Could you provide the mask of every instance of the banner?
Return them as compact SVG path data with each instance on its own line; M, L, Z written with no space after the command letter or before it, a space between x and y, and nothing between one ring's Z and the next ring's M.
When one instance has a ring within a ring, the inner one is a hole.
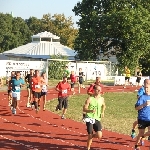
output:
M125 76L115 76L114 85L124 85L125 83ZM130 85L136 85L136 81L137 77L131 76L129 81L130 83ZM145 79L149 79L149 76L144 76L146 77L141 77L140 85L142 85L143 84Z

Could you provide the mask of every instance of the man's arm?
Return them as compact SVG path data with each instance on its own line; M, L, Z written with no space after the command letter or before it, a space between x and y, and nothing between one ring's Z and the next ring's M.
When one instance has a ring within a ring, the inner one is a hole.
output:
M103 98L102 111L102 113L104 113L106 108L106 106L104 98Z
M57 92L61 92L60 87L60 82L59 82L55 89Z
M85 101L85 103L83 107L83 112L90 113L95 112L95 110L89 110L88 108L91 100L90 97Z
M149 105L150 102L148 101L147 100L144 104L143 101L143 96L141 96L137 101L135 105L135 109L137 110L141 110L142 109L148 105Z

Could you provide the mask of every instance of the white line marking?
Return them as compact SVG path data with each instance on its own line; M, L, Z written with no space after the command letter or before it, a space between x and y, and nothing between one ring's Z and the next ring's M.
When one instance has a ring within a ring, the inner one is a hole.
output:
M8 120L1 117L0 118L1 119L5 121L13 124L18 127L22 128L29 131L33 133L39 134L39 135L47 137L55 140L60 141L63 143L67 143L66 144L80 148L85 149L85 147L82 147L78 145L73 144L73 143L62 140L57 138L57 139L51 136L45 134L41 134L41 133L35 131L28 128L26 128L22 126L9 121Z

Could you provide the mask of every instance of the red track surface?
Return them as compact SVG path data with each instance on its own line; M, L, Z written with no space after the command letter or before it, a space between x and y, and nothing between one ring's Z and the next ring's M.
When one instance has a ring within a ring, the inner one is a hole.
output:
M37 115L34 110L29 109L31 108L26 108L26 91L22 91L21 96L22 96L19 108L16 115L12 115L10 109L7 105L8 105L7 97L6 93L1 93L0 117L0 150L58 150L86 150L86 141L87 137L85 124L84 124L67 119L63 120L59 118L61 117L49 111L40 111ZM103 137L101 141L94 139L91 150L132 150L134 146L135 141L130 138L130 136L124 135L109 131L103 130ZM123 87L105 87L103 92L132 92L136 89L132 87L123 89ZM48 94L47 99L52 99L57 97L57 93L52 89L50 89ZM141 150L149 150L148 145L150 145L147 141L145 146L141 147ZM87 91L81 90L81 93L85 93Z

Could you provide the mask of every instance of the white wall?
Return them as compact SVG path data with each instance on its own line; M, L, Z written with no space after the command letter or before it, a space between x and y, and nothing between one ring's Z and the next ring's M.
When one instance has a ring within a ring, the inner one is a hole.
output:
M0 77L3 77L10 76L12 70L13 71L20 71L22 76L23 76L28 72L29 72L30 69L45 70L46 68L46 62L42 61L21 61L5 60L0 60L1 69L0 73Z

